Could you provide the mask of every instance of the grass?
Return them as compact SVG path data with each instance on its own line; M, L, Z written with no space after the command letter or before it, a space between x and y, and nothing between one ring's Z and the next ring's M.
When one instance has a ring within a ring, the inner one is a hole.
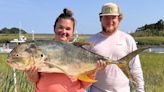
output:
M148 53L146 54L142 54L140 57L142 62L141 62L143 70L145 82L146 85L145 86L146 92L163 92L164 88L164 70L163 68L164 64L163 60L164 62L164 54L156 54L152 53Z
M13 69L9 67L6 63L7 57L9 55L5 54L0 54L0 67L1 65L0 70L0 92L14 92L14 79L13 74L14 76L13 72L14 73ZM22 71L17 71L16 69L17 86L16 84L17 90L17 92L32 92L33 88L33 84L27 80L25 73Z
M134 38L138 43L138 45L164 45L164 37L160 36L151 36L147 37L134 37ZM17 34L0 34L0 43L5 43L11 41L13 39L19 38L19 35ZM53 39L54 38L54 34L35 34L35 39ZM78 40L79 41L83 41L91 35L79 35ZM32 34L24 34L26 35L22 34L23 35L28 38L26 39L28 40L32 40Z
M164 45L164 37L159 37L155 36L157 37L153 36L155 37L151 36L153 37L135 37L135 39L138 43L138 45Z

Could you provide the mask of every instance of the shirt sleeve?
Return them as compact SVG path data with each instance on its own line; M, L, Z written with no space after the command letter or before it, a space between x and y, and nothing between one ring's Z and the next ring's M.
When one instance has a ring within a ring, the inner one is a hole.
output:
M134 79L136 83L136 92L145 92L144 89L144 81L142 69L140 62L139 55L138 55L132 59L129 64L130 71L132 75L132 76ZM137 47L135 41L133 41L135 40L131 41L130 47L132 48L129 48L131 52L132 51L133 51L137 49Z

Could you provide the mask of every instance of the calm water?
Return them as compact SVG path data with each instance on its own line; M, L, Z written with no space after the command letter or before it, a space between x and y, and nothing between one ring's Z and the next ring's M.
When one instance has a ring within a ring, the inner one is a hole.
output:
M164 47L160 47L156 48L151 48L145 51L151 52L158 53L164 53Z

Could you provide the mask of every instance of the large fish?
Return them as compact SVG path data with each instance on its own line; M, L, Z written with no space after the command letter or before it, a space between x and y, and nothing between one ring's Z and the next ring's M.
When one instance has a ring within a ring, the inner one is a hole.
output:
M144 50L148 48L142 48L137 50L118 60L117 61L111 60L106 57L96 54L85 49L80 46L75 45L71 43L66 43L50 40L38 40L38 41L23 43L17 46L13 49L9 55L7 63L12 67L17 69L19 70L23 70L31 65L34 65L39 68L39 72L46 72L50 73L54 72L59 73L66 73L64 74L74 76L80 80L87 82L94 82L97 80L93 80L89 78L88 79L86 72L93 71L96 67L96 61L98 60L102 60L107 62L107 64L117 64L120 68L131 81L131 76L129 72L128 64L131 59Z

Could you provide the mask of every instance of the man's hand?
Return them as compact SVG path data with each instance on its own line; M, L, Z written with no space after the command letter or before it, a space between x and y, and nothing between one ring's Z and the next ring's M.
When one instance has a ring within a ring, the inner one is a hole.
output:
M86 72L89 78L90 77L95 77L98 70L99 71L105 69L105 68L107 65L108 64L104 61L100 60L98 60L96 64L96 68L93 70Z

